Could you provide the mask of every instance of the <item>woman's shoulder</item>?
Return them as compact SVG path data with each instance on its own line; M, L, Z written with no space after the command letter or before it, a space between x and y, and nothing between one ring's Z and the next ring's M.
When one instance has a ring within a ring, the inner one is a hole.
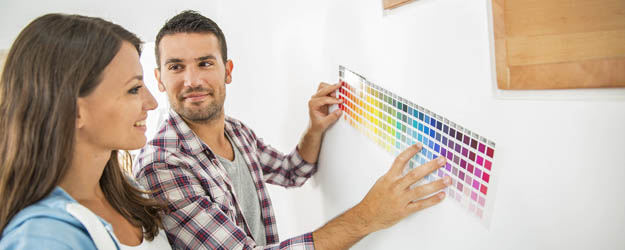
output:
M66 220L49 216L32 217L22 221L11 229L4 232L0 242L0 249L92 249L96 248L88 233L80 226Z
M40 201L25 208L13 217L3 231L0 240L0 249L34 249L38 248L55 249L96 249L85 227L65 209L68 204L76 202L60 188L55 188L49 195Z

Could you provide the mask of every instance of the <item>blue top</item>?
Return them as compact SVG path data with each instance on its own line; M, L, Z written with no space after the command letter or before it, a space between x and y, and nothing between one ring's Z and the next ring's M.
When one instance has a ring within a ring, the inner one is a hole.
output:
M2 233L0 240L0 249L6 250L21 249L97 249L87 230L82 223L65 210L68 203L78 203L72 197L61 188L56 186L50 194L43 199L25 208L13 217ZM112 226L102 218L98 217L112 237ZM121 246L117 245L118 250Z

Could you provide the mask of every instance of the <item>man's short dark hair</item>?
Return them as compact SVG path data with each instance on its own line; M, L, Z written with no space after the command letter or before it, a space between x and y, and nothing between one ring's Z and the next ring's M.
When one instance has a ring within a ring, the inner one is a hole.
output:
M160 42L165 35L170 35L180 33L209 33L214 35L217 37L221 51L221 56L224 63L227 61L227 47L225 37L222 31L216 23L210 19L202 15L195 11L190 10L186 10L170 19L166 23L160 30L156 37L155 46L155 51L157 67L160 69L160 52L159 50Z

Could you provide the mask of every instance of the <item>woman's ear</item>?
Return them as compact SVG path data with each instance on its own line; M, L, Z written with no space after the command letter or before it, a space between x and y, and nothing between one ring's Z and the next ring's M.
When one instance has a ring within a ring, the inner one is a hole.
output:
M79 129L83 127L85 123L85 114L83 113L85 109L85 100L81 98L78 98L77 103L77 110L76 115L77 113L76 122L76 129Z

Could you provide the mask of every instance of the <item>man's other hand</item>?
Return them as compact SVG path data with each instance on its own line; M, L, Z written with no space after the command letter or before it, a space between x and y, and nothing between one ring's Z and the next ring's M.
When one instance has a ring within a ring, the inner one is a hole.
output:
M308 103L310 120L310 133L320 134L324 133L328 127L337 121L340 117L342 111L338 109L329 114L329 107L330 105L342 103L342 100L337 98L336 91L341 86L340 83L331 85L323 82L321 82L318 87L317 91L311 98Z

